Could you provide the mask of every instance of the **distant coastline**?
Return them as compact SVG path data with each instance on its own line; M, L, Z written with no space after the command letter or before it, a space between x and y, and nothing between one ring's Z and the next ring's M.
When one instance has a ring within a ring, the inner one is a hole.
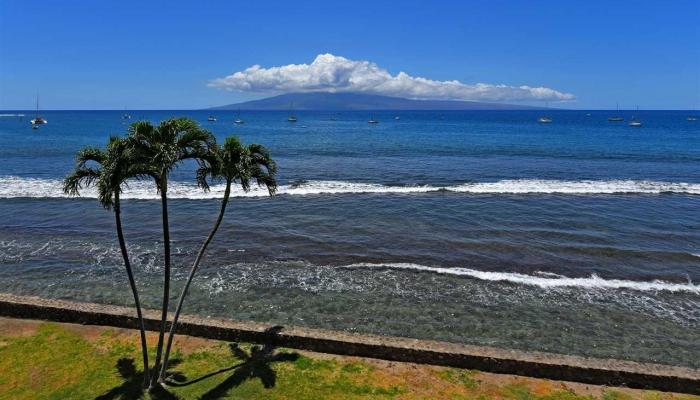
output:
M208 108L206 110L233 110L262 111L304 110L315 111L356 111L365 110L388 111L450 111L473 110L535 110L548 109L548 107L541 107L509 104L450 100L417 100L404 98L385 96L354 93L289 93L262 99Z

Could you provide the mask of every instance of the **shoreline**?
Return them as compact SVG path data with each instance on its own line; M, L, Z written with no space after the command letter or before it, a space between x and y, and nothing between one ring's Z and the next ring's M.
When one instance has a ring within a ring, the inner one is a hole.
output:
M700 395L700 370L690 368L608 359L600 359L540 352L529 352L488 347L395 337L352 333L288 326L280 333L272 335L265 331L273 325L253 322L182 315L177 333L191 336L228 341L241 341L255 343L271 343L281 347L340 355L356 356L395 361L473 369L480 371L612 386L623 386L640 389L650 389ZM136 319L131 308L61 300L54 300L0 293L0 315L5 317L130 328L136 328ZM147 330L156 330L159 322L158 312L154 310L144 310Z

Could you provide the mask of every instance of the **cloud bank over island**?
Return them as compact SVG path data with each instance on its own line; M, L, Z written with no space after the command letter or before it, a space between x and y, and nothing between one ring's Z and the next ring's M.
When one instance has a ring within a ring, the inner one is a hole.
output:
M516 86L482 83L466 84L456 80L441 81L420 77L415 77L403 72L394 75L370 61L357 61L327 53L318 55L311 64L291 64L282 66L265 68L259 65L255 65L227 76L211 80L207 86L245 92L261 93L322 92L339 93L343 92L362 93L427 100L452 100L475 101L564 101L576 99L574 95L545 87L534 87L526 85Z

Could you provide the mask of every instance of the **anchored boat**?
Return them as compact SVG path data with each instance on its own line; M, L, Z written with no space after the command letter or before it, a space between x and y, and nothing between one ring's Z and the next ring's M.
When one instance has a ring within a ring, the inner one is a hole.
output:
M297 118L294 114L294 105L292 101L290 104L290 114L287 120L289 122L293 123L297 122Z
M30 121L33 127L33 129L38 129L38 125L46 124L47 120L40 116L39 113L39 98L37 95L36 106L36 114L35 118Z
M240 118L240 108L237 113L236 119L234 120L234 124L241 125L245 123L245 121L244 120Z
M629 123L629 126L632 127L640 127L642 126L642 122L635 117L637 116L633 116ZM636 112L637 110L637 114L639 113L639 109L637 106Z
M552 118L546 115L545 115L538 118L538 122L543 124L550 123L552 122ZM547 102L545 107L548 109L548 102Z
M624 118L620 116L619 115L619 103L616 103L616 112L615 116L612 116L608 118L608 121L613 122L619 122L624 121Z

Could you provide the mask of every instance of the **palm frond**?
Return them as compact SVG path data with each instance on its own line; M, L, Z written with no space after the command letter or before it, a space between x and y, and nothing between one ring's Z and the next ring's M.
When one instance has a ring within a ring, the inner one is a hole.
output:
M150 164L150 160L145 157L141 157L141 153L134 149L135 142L133 137L128 136L124 138L112 137L107 147L106 156L101 175L98 184L98 199L102 206L109 209L113 207L115 194L121 193L128 179L142 179L155 176Z
M189 129L181 132L181 133L177 138L176 146L180 148L200 148L198 147L208 148L212 146L215 142L214 136L209 132L202 129L198 128Z
M214 169L209 165L201 165L196 171L196 180L198 187L202 188L207 193L210 189L210 185L208 179L213 180L217 178L214 174Z
M102 164L106 156L105 152L103 150L93 146L87 146L77 152L76 157L76 168L81 168L85 167L88 163L93 162L98 164Z
M244 191L249 191L252 179L259 186L266 186L271 196L276 192L277 185L274 177L277 170L276 164L272 159L269 152L264 146L257 144L246 146L236 136L229 136L226 139L220 151L220 164L217 169L216 174L230 182L237 182Z
M251 171L250 176L255 180L258 185L267 187L268 191L271 196L276 193L277 185L275 177L277 170L277 164L272 158L268 149L261 145L257 144L252 144L247 147L251 157Z
M63 192L72 196L78 196L81 189L91 186L100 178L100 172L98 169L87 167L80 168L77 168L63 180Z
M196 121L186 118L173 118L161 122L155 127L147 123L142 123L132 126L129 133L128 140L131 154L130 159L138 163L143 174L154 178L160 191L161 178L168 175L172 170L185 160L193 159L203 168L215 164L215 157L211 149L215 144L215 139L213 135L200 127ZM200 178L199 182L201 187L207 190L208 184Z
M128 131L129 136L134 137L139 137L143 138L150 137L154 134L155 130L154 126L150 122L146 121L136 121L129 126Z
M277 183L274 174L272 174L259 167L255 167L252 176L255 180L258 186L262 187L263 186L267 188L270 196L272 196L276 193L277 189Z

